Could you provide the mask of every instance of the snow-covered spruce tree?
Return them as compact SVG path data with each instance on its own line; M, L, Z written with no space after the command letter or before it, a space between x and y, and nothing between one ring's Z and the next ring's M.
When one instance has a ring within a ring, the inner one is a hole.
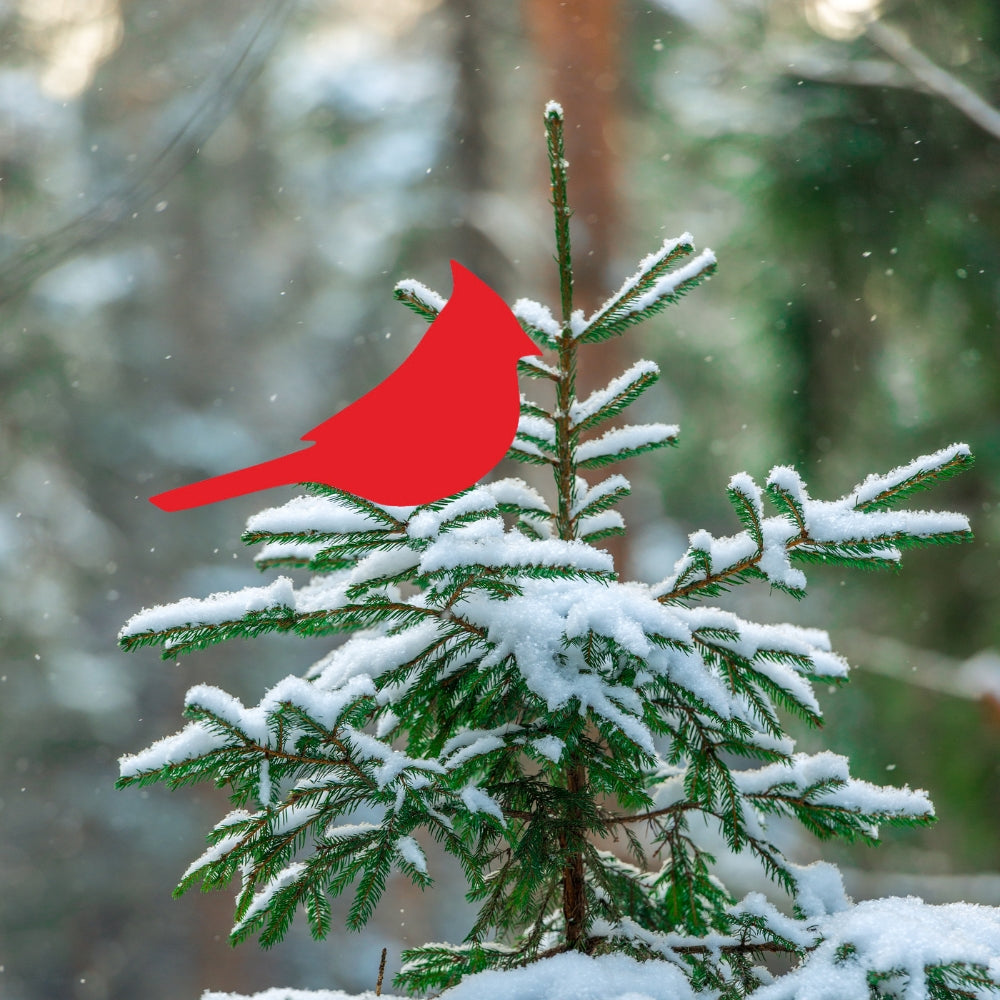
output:
M520 300L514 313L552 359L521 361L521 373L550 387L549 404L525 401L511 457L553 470L554 503L519 479L504 479L416 509L387 508L324 486L251 518L243 540L258 545L260 569L309 570L308 583L281 576L272 584L141 611L120 634L125 649L161 644L168 659L228 639L287 631L328 645L306 676L281 679L254 708L205 683L187 692L186 728L121 761L120 786L211 780L229 789L234 808L209 833L210 846L185 872L177 891L239 882L232 942L257 934L265 947L281 940L300 907L317 939L331 929L330 898L350 890L349 928L363 928L395 868L421 887L432 884L424 847L433 838L460 861L479 915L463 944L431 944L405 951L396 986L413 992L445 988L447 998L760 998L967 998L984 996L1000 984L1000 911L964 904L932 906L913 898L851 904L832 864L794 865L769 838L769 817L793 817L817 837L876 843L879 827L929 824L934 812L925 792L874 785L851 777L844 756L796 753L781 713L819 723L813 682L840 683L849 669L816 628L755 624L704 602L749 581L801 596L805 562L864 568L896 567L903 548L971 537L961 514L897 508L903 500L969 466L969 448L958 444L862 482L836 501L813 501L793 468L775 467L762 487L744 472L732 477L727 492L744 530L722 539L697 530L668 578L654 586L619 581L608 555L591 544L624 528L615 506L630 490L621 474L586 482L580 474L676 441L677 428L661 424L604 428L657 379L656 365L642 360L584 400L575 395L576 353L657 313L712 273L712 252L694 253L689 235L666 241L592 317L574 310L561 110L553 103L545 111L561 294L559 321L541 304ZM733 852L747 854L795 901L790 915L756 892L737 902L715 875L704 836L713 828ZM397 286L396 298L432 321L443 300L410 280ZM791 970L774 979L762 962L782 954ZM631 862L597 845L611 840L628 847Z

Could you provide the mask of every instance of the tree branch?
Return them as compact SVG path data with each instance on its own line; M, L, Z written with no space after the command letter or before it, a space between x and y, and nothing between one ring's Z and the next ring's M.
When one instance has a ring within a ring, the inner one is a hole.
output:
M699 807L697 803L685 801L674 805L643 814L616 816L608 817L606 821L609 825L620 825L648 821L662 816L676 813Z
M952 74L940 67L914 46L908 37L903 31L880 20L873 20L865 26L865 35L876 45L912 73L914 77L933 93L947 101L968 118L994 137L1000 139L1000 112Z
M181 171L236 106L251 83L257 78L278 41L284 24L297 5L291 0L270 0L243 47L237 50L228 65L224 65L186 120L150 160L129 178L122 179L90 209L63 227L24 241L0 261L0 304L13 298L44 274L78 253L106 238Z

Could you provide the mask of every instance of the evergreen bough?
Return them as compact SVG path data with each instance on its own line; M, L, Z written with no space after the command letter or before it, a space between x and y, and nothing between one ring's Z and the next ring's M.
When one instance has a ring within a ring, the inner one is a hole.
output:
M519 371L555 390L549 405L522 400L522 420L509 457L553 470L555 504L520 479L504 479L413 510L381 506L326 486L250 518L243 541L261 546L260 569L308 570L312 576L139 612L120 633L125 650L158 644L168 659L233 638L278 631L319 638L348 635L300 677L281 679L254 708L208 684L187 692L184 729L121 761L120 786L211 781L228 789L234 808L208 834L209 847L185 872L176 892L239 883L232 943L257 935L265 948L281 940L301 908L316 939L330 932L330 898L352 891L348 927L357 931L369 920L394 868L422 887L432 884L423 844L432 838L460 861L479 912L465 942L410 948L394 983L407 991L441 990L483 970L502 970L508 991L524 979L523 996L570 996L581 974L593 985L610 968L617 995L660 996L648 975L671 997L964 998L986 996L1000 983L1000 919L996 910L968 905L930 906L911 898L851 904L832 864L794 865L768 837L769 817L793 817L818 838L877 843L879 827L916 827L933 821L933 807L924 792L873 785L851 777L844 756L796 753L780 712L820 723L813 682L840 684L849 670L820 629L752 623L703 602L749 580L802 596L806 562L865 568L896 567L902 548L971 538L962 514L899 509L900 502L971 465L969 448L957 444L865 481L835 501L813 501L795 470L777 466L762 487L744 472L733 477L727 493L744 530L722 539L698 530L668 578L654 586L618 581L609 555L592 544L624 529L616 506L630 487L617 473L592 484L577 475L676 442L676 426L607 426L657 380L657 366L643 360L584 400L575 395L576 352L657 314L714 271L711 251L696 256L690 235L667 241L590 318L574 310L562 110L552 102L545 110L562 316L525 299L513 306L525 330L554 360L522 360ZM704 839L711 827L731 851L752 856L795 903L790 916L757 892L737 902L717 877ZM414 280L399 284L396 297L431 322L444 301ZM490 996L495 971L451 989L450 997ZM760 962L768 955L785 954L792 970L774 980ZM597 845L611 841L628 850L631 862Z

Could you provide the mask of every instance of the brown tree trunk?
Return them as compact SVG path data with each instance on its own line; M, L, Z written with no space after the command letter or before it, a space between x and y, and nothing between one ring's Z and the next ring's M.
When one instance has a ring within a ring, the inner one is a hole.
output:
M487 278L496 290L504 295L504 289L497 284L498 276L510 277L511 267L498 246L471 221L468 214L475 198L490 189L489 164L492 154L489 129L495 101L494 73L489 64L489 38L494 28L489 19L489 12L472 0L445 0L443 7L450 23L457 80L452 116L453 148L449 158L453 166L450 189L455 202L455 216L463 221L449 237L458 259L477 274Z
M592 313L614 288L609 266L615 244L619 213L617 156L619 120L617 104L619 33L619 4L614 0L524 0L524 15L542 68L542 100L556 99L564 108L566 157L569 162L569 203L574 213L571 227L574 273L574 308ZM576 950L584 949L588 921L583 844L586 834L579 809L570 808L560 845L565 854L562 901L567 947ZM626 367L618 339L582 350L577 361L577 394L584 397ZM566 772L566 788L571 793L584 793L588 783L586 767L571 761ZM606 541L619 573L624 573L627 554L623 537Z
M565 110L567 158L569 162L569 201L573 211L574 307L592 313L617 286L620 276L611 276L609 264L614 255L620 213L618 148L620 127L618 106L620 29L618 0L524 0L524 16L541 65L542 100L556 99ZM578 365L579 395L585 396L628 366L619 339L589 346L580 355ZM602 543L612 553L619 575L626 575L627 551L623 536Z
M615 151L619 144L619 119L617 101L619 78L619 4L614 0L524 0L526 21L539 57L544 100L555 99L564 107L566 122L565 143L570 167L569 180L570 202L574 210L575 272L576 307L591 311L607 297L608 266L615 241L618 217L618 164Z
M566 944L572 950L582 950L585 942L588 916L585 888L585 877L582 847L584 836L579 809L570 809L567 819L570 830L561 837L561 849L569 852L563 871L563 910L565 925ZM567 772L567 790L572 793L584 792L587 784L587 771L581 764L571 764ZM573 830L574 820L577 829Z

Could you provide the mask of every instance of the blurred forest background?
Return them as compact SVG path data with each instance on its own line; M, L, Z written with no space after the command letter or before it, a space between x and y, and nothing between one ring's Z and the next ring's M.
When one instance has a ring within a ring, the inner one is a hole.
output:
M978 536L974 546L910 552L898 577L813 570L804 603L746 588L725 603L748 615L824 626L856 667L851 685L826 696L827 727L804 742L851 755L857 776L929 789L941 820L930 830L889 836L882 849L840 850L801 840L798 860L837 859L855 898L896 893L1000 904L1000 644L997 630L1000 460L1000 114L1000 5L988 0L674 0L301 0L0 0L0 985L5 1000L184 1000L206 988L251 991L275 985L372 989L383 944L395 971L401 946L465 935L468 913L452 866L429 893L394 890L365 934L312 943L302 924L274 951L228 947L232 895L169 897L226 802L213 788L115 792L116 759L178 729L185 688L208 681L256 703L266 686L323 654L302 639L267 638L163 664L152 650L127 656L116 649L116 631L138 608L260 581L238 537L248 514L294 495L289 489L168 516L146 501L154 492L286 452L299 435L382 379L418 341L423 325L391 300L394 282L412 276L449 295L448 258L460 259L506 296L556 300L542 120L544 100L560 98L567 112L580 306L596 305L666 236L689 230L720 258L719 275L661 318L610 347L583 375L585 390L644 356L664 370L645 415L682 425L681 447L620 469L633 480L629 543L615 550L621 571L650 582L665 577L692 529L738 530L724 492L730 474L796 463L817 498L837 497L859 480L961 439L979 459L975 471L928 496L927 505L966 511ZM734 890L756 887L738 866L729 865Z

